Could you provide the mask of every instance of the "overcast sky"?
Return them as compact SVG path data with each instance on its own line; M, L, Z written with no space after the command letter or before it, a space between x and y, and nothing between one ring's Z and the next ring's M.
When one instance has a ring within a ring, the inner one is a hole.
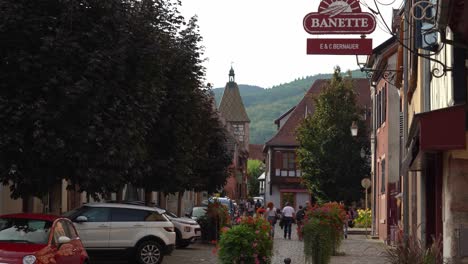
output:
M304 29L302 24L304 16L311 12L317 12L320 1L316 0L182 0L182 6L180 10L186 19L194 15L198 15L200 31L203 38L202 44L205 48L205 57L209 60L204 64L207 72L207 82L212 83L215 88L224 87L228 79L229 70L232 62L236 74L235 79L238 84L244 84L255 85L266 88L292 81L297 78L322 73L331 73L334 66L339 65L343 71L357 69L355 56L349 55L306 55L306 38L359 38L358 34L341 36L333 35L324 36L310 35ZM393 4L388 6L378 5L386 22L391 26L391 15L392 7L398 8L401 4L401 0L379 0L384 4ZM384 26L378 24L375 31L367 37L372 38L374 48L392 36L383 30ZM367 4L375 10L374 2L367 0ZM365 6L361 5L362 12L369 12Z

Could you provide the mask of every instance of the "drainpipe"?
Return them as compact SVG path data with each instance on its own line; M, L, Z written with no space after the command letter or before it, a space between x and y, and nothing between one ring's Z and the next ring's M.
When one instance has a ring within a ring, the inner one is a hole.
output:
M376 88L371 79L371 94L373 114L372 115L372 132L371 137L372 159L372 167L371 176L373 188L372 189L372 197L373 195L371 207L372 215L372 235L375 236L376 234L376 209L375 211L377 198L376 192L377 193L376 175L375 170L376 172L376 148L377 144L376 129L377 131L376 124L376 101L375 96L376 92Z
M403 110L403 120L404 118L403 127L403 156L406 157L407 153L406 147L406 142L408 139L408 100L407 96L408 92L408 80L409 82L408 74L409 70L408 68L409 62L408 64L409 55L407 50L403 54L403 70L404 68L403 77L403 87L404 91ZM407 238L409 234L409 179L407 171L403 173L403 226L405 238ZM404 23L404 38L403 42L407 47L409 44L409 31L410 31L408 23ZM406 1L405 8L405 14L410 14L410 10L411 6L410 1ZM410 17L406 17L405 19L410 19Z

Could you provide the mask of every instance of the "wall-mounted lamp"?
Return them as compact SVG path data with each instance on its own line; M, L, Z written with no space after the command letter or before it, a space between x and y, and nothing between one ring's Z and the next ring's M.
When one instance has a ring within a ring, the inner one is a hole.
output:
M395 70L384 68L386 69L378 69L370 68L369 62L370 56L371 55L356 55L356 59L357 65L359 68L361 72L365 72L368 79L372 79L374 75L374 73L380 74L380 76L388 82L392 83L396 76L396 73L402 71L400 70ZM371 84L375 87L376 83L374 80Z
M351 127L350 126L351 134L353 137L357 136L358 132L358 127L356 121L353 121Z

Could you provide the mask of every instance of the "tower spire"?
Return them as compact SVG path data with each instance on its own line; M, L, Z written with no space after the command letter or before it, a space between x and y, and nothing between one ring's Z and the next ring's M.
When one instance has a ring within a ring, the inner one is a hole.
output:
M235 74L232 66L233 62L231 62L231 68L229 72L229 82L235 82Z

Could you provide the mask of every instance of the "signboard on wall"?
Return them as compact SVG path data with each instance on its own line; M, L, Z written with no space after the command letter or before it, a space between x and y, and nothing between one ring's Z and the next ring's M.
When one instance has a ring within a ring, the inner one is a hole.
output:
M322 0L320 4L317 12L313 12L306 15L303 20L303 26L306 32L313 34L370 34L375 30L376 24L375 17L371 14L366 12L362 12L358 0Z
M341 55L368 55L372 53L372 39L307 39L307 54Z

